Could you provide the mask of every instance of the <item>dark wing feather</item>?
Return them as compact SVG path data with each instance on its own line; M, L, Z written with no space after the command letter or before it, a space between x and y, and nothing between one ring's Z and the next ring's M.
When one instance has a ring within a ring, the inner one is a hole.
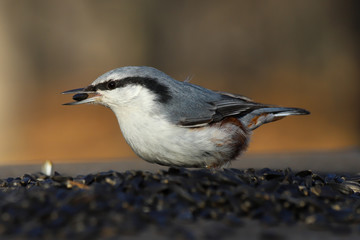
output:
M216 92L220 94L223 96L223 99L219 101L213 102L214 107L215 105L216 113L221 115L221 119L228 116L236 116L241 117L241 116L250 112L256 109L265 107L268 105L257 103L251 100L251 99L241 95L224 92L218 92L220 91Z
M224 96L226 96L237 99L240 99L246 102L254 102L251 99L242 95L229 93L227 92L215 91L215 92L220 94Z
M266 107L266 105L261 104L247 101L245 102L241 100L233 99L235 100L223 100L218 102L214 102L215 110L215 116L214 121L219 121L226 117L233 116L240 117L252 111L257 109Z
M211 117L206 117L202 118L182 118L178 124L179 125L185 127L197 127L206 125L211 122L213 121Z

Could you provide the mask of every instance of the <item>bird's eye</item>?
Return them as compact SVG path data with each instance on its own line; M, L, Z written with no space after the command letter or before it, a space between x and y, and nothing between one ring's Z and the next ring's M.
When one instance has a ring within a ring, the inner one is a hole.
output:
M109 81L107 84L107 88L110 90L117 88L116 87L116 82L114 81Z

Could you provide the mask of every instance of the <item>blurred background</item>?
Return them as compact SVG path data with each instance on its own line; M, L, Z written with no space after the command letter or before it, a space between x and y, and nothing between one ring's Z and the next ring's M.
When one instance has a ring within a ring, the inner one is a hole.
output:
M59 162L95 161L101 159L131 158L135 156L123 138L114 115L110 110L100 106L86 105L69 107L60 105L71 100L70 95L60 95L62 91L87 86L100 75L114 68L130 65L146 65L156 67L178 80L192 76L191 82L212 89L241 94L260 102L285 106L302 107L312 112L309 116L290 117L262 127L255 131L247 154L295 152L335 151L359 148L360 144L360 96L360 28L359 1L286 1L191 1L141 0L117 1L113 0L103 1L55 1L43 0L23 1L1 0L0 8L0 164L39 163L48 160Z

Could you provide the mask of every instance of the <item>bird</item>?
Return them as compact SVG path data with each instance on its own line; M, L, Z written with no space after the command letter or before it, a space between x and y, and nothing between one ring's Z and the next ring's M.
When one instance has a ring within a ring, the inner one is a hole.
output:
M117 118L123 136L134 152L141 158L149 162L171 167L200 168L217 169L227 167L245 151L248 146L252 131L264 124L278 120L291 115L306 115L311 112L301 108L287 107L257 103L244 96L225 92L211 90L189 82L188 80L178 81L156 68L145 66L126 66L111 70L100 76L88 86L63 92L63 94L73 94L73 101L62 105L99 104L111 109Z

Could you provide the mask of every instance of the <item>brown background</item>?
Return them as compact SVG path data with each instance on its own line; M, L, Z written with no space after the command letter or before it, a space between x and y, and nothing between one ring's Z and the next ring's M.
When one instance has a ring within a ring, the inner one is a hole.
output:
M57 162L67 162L113 158L135 157L122 137L114 115L107 109L97 106L66 107L60 104L70 101L70 97L58 94L65 90L86 86L103 73L114 68L129 65L147 65L155 67L181 81L192 74L192 82L213 89L242 94L260 102L306 108L312 112L311 116L289 118L262 127L255 131L248 153L301 152L340 150L358 148L360 144L359 130L360 110L359 30L360 22L358 1L190 1L141 0L135 1L40 1L17 2L6 0L0 2L0 164L28 163L41 162L47 159Z

